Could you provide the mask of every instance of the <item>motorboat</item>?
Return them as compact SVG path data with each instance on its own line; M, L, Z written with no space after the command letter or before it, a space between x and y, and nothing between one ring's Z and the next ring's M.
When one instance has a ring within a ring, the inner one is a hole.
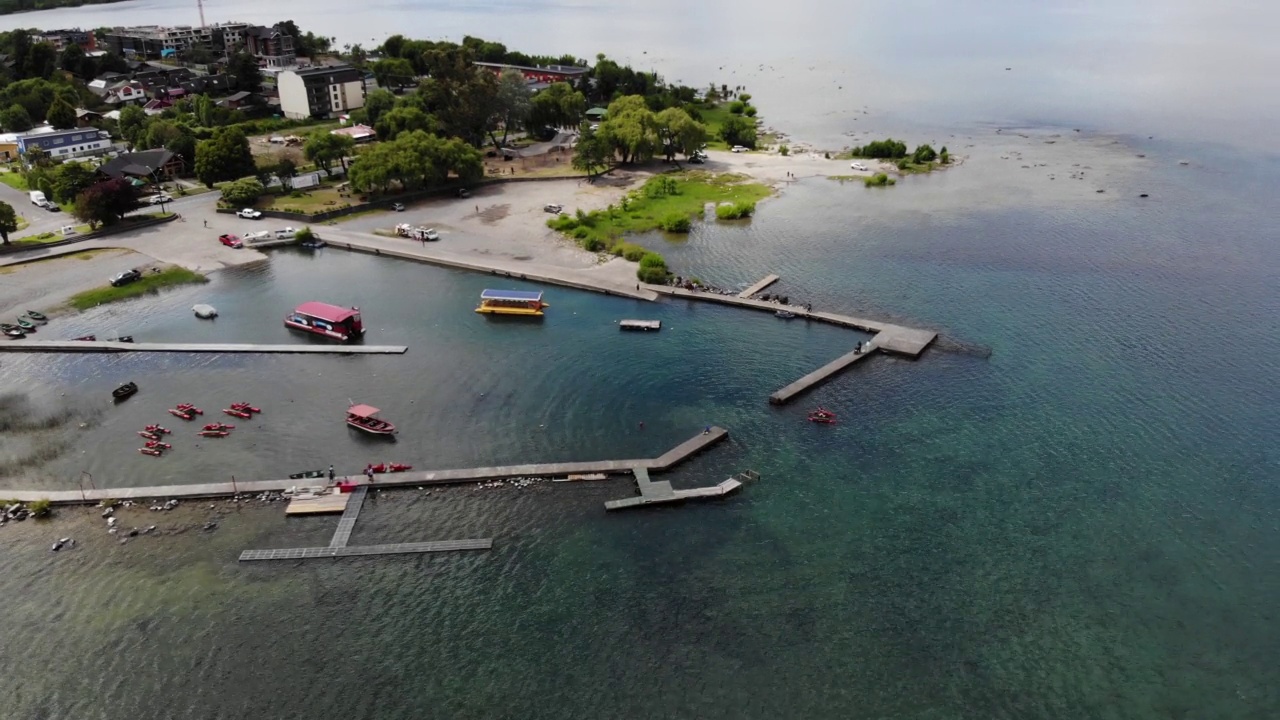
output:
M837 422L837 414L822 407L820 407L808 414L808 421L823 424L833 424Z
M133 337L127 335L114 338L110 338L106 341L110 342L133 343L134 341Z
M134 395L138 390L138 386L133 382L128 382L118 387L112 391L113 399L116 401L122 401Z
M775 316L782 319L793 319L797 317L796 314L789 311L781 310L775 311Z
M378 408L363 404L350 406L347 412L346 423L350 426L362 431L376 435L390 436L396 433L396 427L391 422L374 417L379 412Z
M97 337L94 335L87 335L85 336L77 337L72 339L72 341L95 342Z
M345 342L357 340L366 333L358 307L346 308L319 302L311 301L300 305L284 319L284 324L287 328Z
M38 322L44 323L48 321L47 316L41 313L34 311L28 310L26 313L28 317Z
M205 304L196 304L192 309L196 317L203 319L212 319L218 316L217 310L212 306Z
M243 419L250 419L253 415L249 412L231 408L225 408L222 410L225 414Z

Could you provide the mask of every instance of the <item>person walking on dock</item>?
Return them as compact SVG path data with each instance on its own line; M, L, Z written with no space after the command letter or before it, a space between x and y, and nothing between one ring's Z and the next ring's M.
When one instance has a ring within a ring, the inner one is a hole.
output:
M331 464L328 469L328 478L331 483L335 480L335 470L333 465Z
M372 464L368 464L366 468L366 475L370 484L374 483L375 479L374 472Z

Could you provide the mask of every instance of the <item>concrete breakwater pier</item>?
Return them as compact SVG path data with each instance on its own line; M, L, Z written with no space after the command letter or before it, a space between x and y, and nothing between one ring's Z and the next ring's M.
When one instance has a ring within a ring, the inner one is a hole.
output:
M534 464L395 473L377 476L373 485L380 488L471 483L515 477L563 477L571 475L632 473L635 468L642 468L650 472L665 471L728 438L728 431L723 428L712 426L656 458ZM240 481L159 486L106 488L55 491L35 490L0 490L0 495L23 503L44 499L56 504L91 504L106 500L136 500L160 498L212 498L266 492L280 492L305 485L307 480L285 479L240 482ZM365 475L353 476L338 476L341 480L359 485L369 484Z
M357 355L404 354L408 346L326 344L320 345L188 343L140 343L109 341L76 341L24 340L0 344L0 352L55 353L171 353L298 354Z

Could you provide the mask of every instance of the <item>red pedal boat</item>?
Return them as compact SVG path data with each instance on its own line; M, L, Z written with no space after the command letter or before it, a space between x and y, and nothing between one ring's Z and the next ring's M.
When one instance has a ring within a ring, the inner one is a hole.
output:
M252 406L244 402L238 402L230 405L232 409L249 412L254 414L258 414L262 412L259 407Z
M164 443L156 440L152 440L145 443L146 448L161 449L171 449L172 445L168 443Z
M168 412L177 417L186 421L190 421L194 419L194 414L190 412L179 409L169 408Z
M224 408L223 411L226 414L243 419L249 419L253 416L251 413L243 410L228 408Z
M826 408L819 407L808 415L808 420L811 422L826 424L833 424L837 422L837 417L835 413L825 409Z
M197 415L203 415L203 411L199 408L189 403L183 403L176 406L178 410Z
M379 412L378 408L362 404L350 406L347 412L346 423L350 426L365 432L376 435L391 436L397 432L393 423L373 417Z
M412 465L396 463L392 463L386 464L381 463L371 466L372 471L379 474L386 473L404 472L412 469Z
M162 450L155 448L145 448L139 448L139 452L143 454L158 457L162 455Z
M220 438L228 436L231 433L221 430L202 430L197 433L204 437L213 437Z
M151 432L145 431L137 431L139 436L151 441L157 441L161 438L159 435Z
M202 430L207 431L216 431L231 430L235 428L235 426L218 422L220 423L213 423L203 426Z
M144 429L148 432L164 434L169 434L172 432L170 430L158 425L157 423L152 425L147 425Z

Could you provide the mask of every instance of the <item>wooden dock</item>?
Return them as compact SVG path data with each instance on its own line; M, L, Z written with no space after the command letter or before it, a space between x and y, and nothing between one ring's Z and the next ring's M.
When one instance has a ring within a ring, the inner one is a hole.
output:
M619 321L619 329L625 331L659 331L661 328L661 321L655 320L647 320L626 319Z
M367 486L359 486L349 493L350 500L347 504L334 535L329 546L335 548L346 547L363 505L367 492Z
M772 394L769 398L769 403L781 405L786 403L815 386L824 382L836 374L846 369L855 363L871 355L874 351L874 346L865 345L860 349L846 354L808 374Z
M563 477L575 475L630 473L634 467L643 467L652 472L662 472L728 438L728 431L721 427L711 426L657 458L535 464L399 473L378 475L374 484L378 487L393 487L468 483L515 477ZM46 499L56 504L93 504L105 499L120 500L134 500L160 498L212 498L254 493L286 491L306 481L286 479L159 486L104 488L56 491L36 490L2 490L0 494L15 501L27 502ZM359 475L337 478L360 485L369 484L366 477Z
M639 496L604 502L606 510L611 511L683 502L688 500L717 498L725 496L741 488L745 480L759 480L759 475L753 471L747 471L734 478L729 478L715 485L682 490L674 490L668 481L651 481L647 469L641 467L633 468Z
M94 341L24 340L0 343L0 352L59 353L129 353L133 352L194 353L320 354L349 355L405 354L408 346L394 346L327 344L323 345L285 344L281 345L196 343L129 343L106 341Z
M750 298L754 295L762 291L780 279L778 275L774 274L770 274L737 295L738 297L744 299Z

